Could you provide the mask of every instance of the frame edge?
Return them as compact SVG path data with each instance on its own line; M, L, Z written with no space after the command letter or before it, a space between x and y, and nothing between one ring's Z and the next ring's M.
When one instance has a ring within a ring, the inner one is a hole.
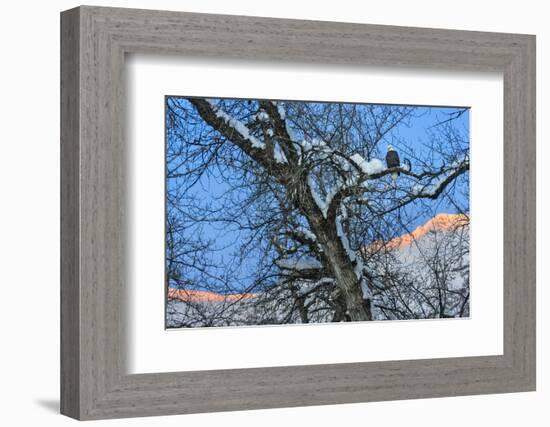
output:
M80 8L74 8L60 13L61 28L60 37L61 56L60 71L61 82L60 89L60 116L61 120L60 139L60 184L61 188L60 211L61 248L60 269L61 286L60 299L61 322L60 339L60 413L79 420L81 416L80 357L80 317L79 242L79 171L80 167L79 154L80 105Z

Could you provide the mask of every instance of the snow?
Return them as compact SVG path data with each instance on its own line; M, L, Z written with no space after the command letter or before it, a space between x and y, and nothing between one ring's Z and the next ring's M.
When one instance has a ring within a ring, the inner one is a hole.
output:
M277 260L276 263L280 268L288 270L303 270L318 269L322 267L320 262L314 258L308 257L303 257L299 259L287 259Z
M256 114L256 118L260 121L264 122L269 121L270 118L268 114L264 111L261 111Z
M361 288L363 296L363 299L371 299L372 297L372 292L370 288L368 286L367 281L363 278L361 278Z
M369 175L379 173L385 170L384 163L380 159L374 158L369 161L365 160L360 154L356 153L350 157L353 162L360 168L363 173Z
M320 148L321 150L319 151L327 151L327 149L322 149L327 146L326 142L322 140L317 138L313 138L312 140L305 140L300 141L297 143L300 149L305 153L306 153L312 150ZM332 149L331 151L329 147L328 150L331 154L332 153Z
M292 128L286 120L286 115L287 117L286 111L284 107L281 102L272 101L272 103L277 109L279 115L281 119L284 123L286 131L288 135L292 141L297 141L298 139L295 134Z
M266 132L268 136L273 137L274 135L273 129L269 128Z
M449 176L443 175L445 176L440 177L433 186L429 189L428 190L425 186L420 192L416 193L416 195L420 195L426 197L432 197L436 194L439 189L443 184L448 177ZM449 175L454 172L453 170Z
M304 296L308 294L325 284L329 284L334 283L334 278L330 278L326 277L328 278L323 278L318 281L314 282L305 282L300 284L299 295Z
M328 195L324 198L316 189L312 178L310 174L308 177L308 185L311 193L314 199L316 204L321 211L325 220L327 217L329 208L333 198L343 187L341 183L338 183L332 187L327 194Z
M446 273L447 286L451 289L458 290L464 287L464 279L460 274L460 270L469 268L469 254L467 250L469 239L469 225L462 225L463 234L453 232L453 229L443 229L433 228L418 237L414 239L413 243L402 246L399 245L390 250L397 261L401 264L404 269L421 278L417 281L428 283L430 274L433 274L432 267L433 259L438 256L444 256L453 261L454 268ZM446 264L437 264L438 268L444 268ZM464 253L460 252L464 249Z
M340 184L339 184L332 186L328 193L325 201L325 205L327 208L328 210L328 207L332 201L332 200L337 193L339 192L342 187Z
M450 165L450 168L455 169L457 169L461 167L465 164L469 163L469 156L467 155L462 158L463 159L453 161Z
M217 107L217 105L209 100L206 101L212 106L217 117L223 120L230 126L237 131L242 138L246 140L250 143L252 147L259 149L265 149L265 144L252 135L250 133L248 128L240 121L232 117L222 110Z
M357 185L360 177L356 172L344 180L338 177L335 184L329 189L325 199L316 189L310 176L308 182L311 193L317 205L326 219L327 217L328 209L335 195L344 189ZM350 157L350 160L359 167L364 174L369 175L375 174L384 171L385 167L381 160L375 158L370 161L366 161L361 155L356 153ZM324 141L318 140L314 140L311 142L303 141L299 144L304 147L304 150L309 149L315 146L322 148L322 151L330 151L330 147L328 147ZM368 188L368 182L359 183L364 188ZM349 165L349 161L343 164ZM344 168L345 171L349 169Z
M345 251L350 259L350 260L355 261L357 257L355 253L351 248L347 234L343 231L343 221L346 219L347 215L345 208L342 208L343 212L336 217L336 224L337 234L340 239Z
M468 159L466 157L461 161L457 161L453 162L448 170L443 174L432 184L427 184L423 186L418 184L412 188L412 193L417 196L429 197L433 197L438 192L440 188L450 176L462 167L468 163ZM430 186L430 188L427 187Z
M273 102L276 106L279 114L282 120L284 121L286 118L286 112L283 106L279 103Z
M333 153L331 160L338 165L339 168L345 172L350 172L350 170L352 170L350 163L347 158L344 157L338 153ZM354 167L353 170L355 170Z
M310 176L308 180L310 191L317 205L322 212L324 217L327 218L328 209L335 195L343 189L357 185L361 177L356 173L355 173L345 179L345 180L338 178L335 184L329 189L325 198L323 198L316 189ZM384 171L385 167L381 160L375 158L370 161L366 161L360 154L355 154L350 157L351 161L359 167L364 174L369 175L375 174ZM330 150L324 141L317 140L315 143L317 147L322 147L324 151ZM305 144L306 141L302 141L301 145L309 149L314 146L312 143ZM360 183L363 188L368 188L368 182Z
M363 273L364 266L363 261L361 256L357 256L356 252L352 249L350 244L349 239L343 228L343 222L347 217L347 212L344 206L341 214L337 215L336 220L336 224L337 234L348 257L354 264L354 272L357 278L360 280L363 297L365 299L371 298L371 292L364 278Z
M312 177L312 175L308 175L308 186L314 200L316 204L321 211L324 217L326 218L327 216L328 206L325 200L319 193L316 189Z
M467 291L469 284L469 226L465 225L462 234L439 228L436 233L429 232L416 238L412 244L389 247L386 254L380 252L380 263L369 263L368 267L374 276L387 277L386 262L391 262L403 285L396 292L395 287L386 288L385 282L375 282L378 288L384 287L384 292L373 292L364 276L359 277L363 298L372 300L373 306L373 313L375 320L404 319L401 317L389 316L378 310L377 305L389 305L390 300L397 304L397 308L404 310L406 306L412 310L410 318L424 318L437 317L437 307L427 304L437 300L437 286L443 286L450 301L446 302L445 313L454 315L458 312L452 308L461 300L456 296ZM295 281L296 289L292 291L285 288L273 288L275 293L268 292L255 294L254 298L230 299L198 300L191 303L172 299L167 300L166 320L169 328L191 327L258 325L261 321L267 324L301 323L297 309L293 311L292 304L281 304L281 301L293 301L298 296L304 296L306 305L311 304L310 323L330 322L333 317L333 308L327 306L323 299L318 297L322 285L334 283L334 278L324 277L317 280ZM320 267L319 261L313 257L304 256L300 258L281 259L277 263L283 271L306 270ZM433 258L441 255L451 262L453 268L445 272L444 283L439 285L436 278L433 271ZM339 235L343 236L346 211L339 216ZM355 253L357 260L356 274L360 272L362 256L359 251ZM343 244L349 248L349 242L344 238ZM409 288L405 283L414 283L414 288ZM299 227L304 234L310 230ZM469 316L469 311L465 311L465 316Z
M303 227L299 227L295 230L299 233L303 235L308 239L312 241L316 241L317 239L315 234L308 229Z
M274 147L274 150L273 154L274 158L277 163L287 163L287 159L284 153L284 152L279 144L280 143L276 143Z
M411 192L412 192L413 195L417 195L423 192L424 186L419 184L415 184L412 188Z

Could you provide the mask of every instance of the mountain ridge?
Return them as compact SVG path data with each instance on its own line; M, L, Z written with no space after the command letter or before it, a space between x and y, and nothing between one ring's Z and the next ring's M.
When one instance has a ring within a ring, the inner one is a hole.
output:
M377 250L383 247L391 249L403 248L411 245L414 241L419 239L431 232L436 231L447 231L460 226L468 224L469 218L463 214L439 213L422 225L416 227L413 231L394 238L386 242L380 241L372 243L369 247L370 250ZM253 293L246 293L225 295L211 291L184 289L168 288L167 298L187 302L213 302L236 301L256 298L257 294Z

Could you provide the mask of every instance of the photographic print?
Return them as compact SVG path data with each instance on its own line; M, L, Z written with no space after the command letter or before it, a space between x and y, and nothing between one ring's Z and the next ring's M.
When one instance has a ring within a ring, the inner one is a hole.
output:
M470 109L466 107L422 106L255 99L230 99L165 96L165 210L166 328L272 325L364 321L464 318L470 316L469 222Z

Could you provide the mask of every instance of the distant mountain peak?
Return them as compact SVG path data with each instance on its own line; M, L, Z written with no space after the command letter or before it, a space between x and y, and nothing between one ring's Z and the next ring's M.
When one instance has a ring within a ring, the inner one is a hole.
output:
M380 241L372 243L365 252L376 251L383 248L388 249L392 249L408 247L411 243L434 231L446 231L469 224L469 219L466 215L462 214L439 213L424 224L417 227L410 233L405 234L392 239L386 242ZM257 298L257 294L253 293L233 294L227 295L211 291L168 288L168 298L188 302L204 302L209 303L235 301Z
M390 248L409 246L413 241L418 239L433 231L446 231L454 229L461 226L467 225L469 222L469 218L463 214L456 214L440 213L429 220L423 225L418 226L417 228L410 233L394 238L387 243Z
M255 298L257 294L250 293L225 295L220 293L209 291L185 289L168 288L168 299L175 299L183 301L217 302L230 301L235 301L245 299Z
M463 214L439 213L424 224L417 227L411 232L394 238L388 241L376 241L370 244L365 250L366 253L376 252L382 249L390 249L404 248L410 246L413 242L434 231L447 231L469 224L469 217Z

